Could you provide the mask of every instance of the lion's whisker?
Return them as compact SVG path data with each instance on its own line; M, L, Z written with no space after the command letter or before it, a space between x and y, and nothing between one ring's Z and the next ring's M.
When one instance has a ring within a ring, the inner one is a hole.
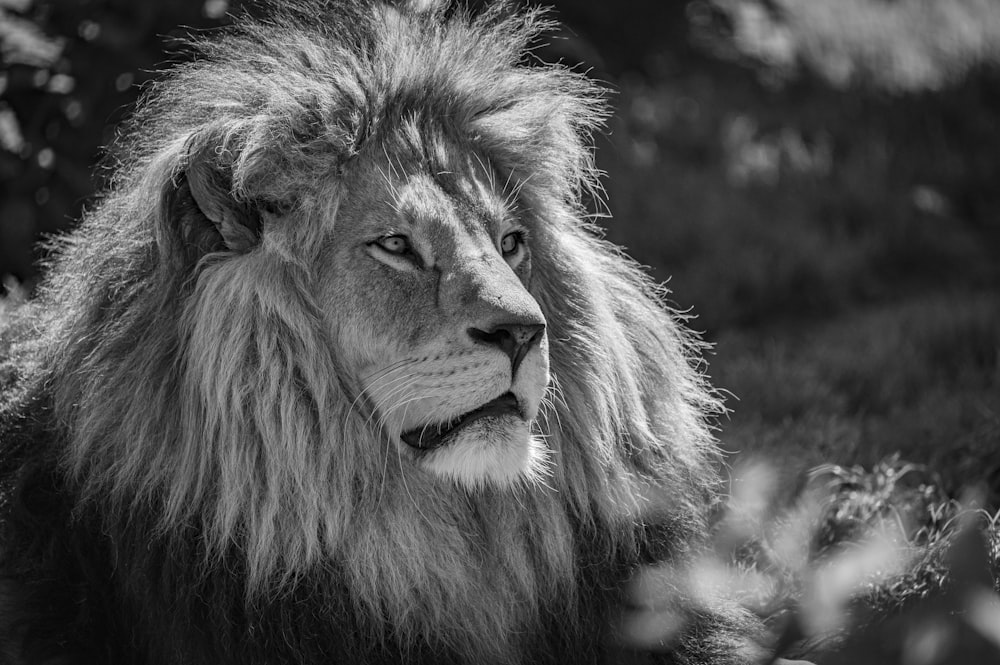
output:
M391 374L397 372L403 368L419 363L417 360L407 359L406 360L398 361L380 370L372 372L366 376L362 378L362 383L367 383L367 390L371 390L371 388Z
M506 193L509 191L509 186L514 173L514 169L512 168L508 171L508 175L505 181L502 191ZM505 203L506 206L506 200Z
M387 162L390 172L393 176L398 178L399 176L396 172L394 164L392 159L388 152L386 145L383 143L381 147L386 158Z
M540 407L547 419L550 412L554 417L559 431L563 431L563 424L561 420L560 409L558 408L557 401L564 406L562 408L567 408L563 395L557 383L553 380L547 388L545 393L541 399Z
M397 156L396 158L396 162L399 168L400 177L405 179L406 173L406 169L402 163L401 158Z
M376 503L375 510L377 510L381 503L385 488L387 476L388 462L392 449L395 448L398 456L400 454L398 444L387 437L382 436L384 432L383 428L386 415L380 418L376 425L376 440L383 442L385 450L379 486L379 492ZM419 398L414 397L404 403L406 403Z
M384 377L399 367L404 361L400 361L382 369L375 371L361 379L362 388L355 397L348 408L351 412L361 399L376 385L383 380ZM372 381L368 381L372 376L376 377ZM364 386L367 381L368 385Z
M553 399L563 406L564 409L569 413L570 408L566 400L564 391L557 376L553 375L550 380L549 386L547 388L546 394L551 393Z
M419 382L421 376L417 374L408 374L397 378L390 382L391 387L380 395L373 406L372 413L366 421L366 426L371 422L371 418L376 414L381 414L376 422L376 432L380 433L380 423L384 424L384 422L393 409L397 408L399 404L406 403L413 400L408 400L389 406L389 408L383 411L383 407L396 397L404 393Z
M516 184L511 193L512 194L511 199L512 201L517 199L520 195L523 188L531 179L533 174L529 173L525 178L518 180Z
M425 515L411 492L406 479L406 472L403 467L402 456L399 446L396 446L396 455L399 467L401 482L408 497L411 503L417 512L423 519L426 523L430 523L429 518ZM404 412L401 420L405 421L406 415L406 411L410 405L416 399L411 399L402 404Z
M398 444L388 437L383 437L385 420L393 406L376 422L376 440L383 442L385 449L383 460L382 471L379 484L379 493L376 502L376 511L381 504L382 498L385 488L387 476L388 461L392 448L396 448L397 456L400 454ZM404 473L401 467L401 477L405 487ZM415 397L407 400L402 404L407 404L417 398ZM408 387L413 384L409 384L405 387Z
M506 192L503 205L509 209L514 207L526 180L519 179L513 188L512 188Z
M491 190L496 191L496 188L494 174L492 168L487 166L489 159L485 162L483 160L481 156L477 152L473 151L473 155L479 163L490 186Z
M384 443L384 449L383 462L380 477L378 494L375 506L373 512L377 513L380 507L386 484L389 457L391 453L391 448L395 445L390 441L386 440ZM377 440L382 441L382 437L378 435Z
M390 371L396 371L409 363L396 363L400 366L393 370L387 371L374 382L370 384L366 390L362 391L362 395L372 391L372 387L385 380L384 387L388 389L376 395L369 397L373 400L370 412L362 425L362 429L367 428L376 414L380 414L383 406L397 395L403 393L419 380L420 375L411 373L393 377L389 377ZM376 420L375 434L377 438L381 438L381 427ZM346 437L346 429L347 421L345 420L344 433ZM380 420L385 417L380 415Z
M346 414L355 413L362 417L366 415L355 409L359 402L369 394L374 388L387 379L391 373L416 362L410 359L405 359L396 362L383 369L370 373L369 376L375 376L374 380L369 382L367 387L363 387L354 398L345 413L345 418L341 433L342 439L346 439L347 429L350 421ZM371 416L370 413L362 427L366 427L370 421ZM399 377L394 378L396 379L391 379L387 385L392 385ZM373 405L373 411L377 409L377 405ZM363 379L361 384L364 384L367 379ZM402 375L405 377L410 375Z
M394 197L398 198L398 194L395 188L395 186L392 180L385 172L380 165L376 164L375 168L380 175L381 175L384 182L394 196Z
M560 415L551 399L547 397L543 397L540 402L540 406L539 410L541 416L548 424L550 416L554 418L556 426L559 431L563 429Z

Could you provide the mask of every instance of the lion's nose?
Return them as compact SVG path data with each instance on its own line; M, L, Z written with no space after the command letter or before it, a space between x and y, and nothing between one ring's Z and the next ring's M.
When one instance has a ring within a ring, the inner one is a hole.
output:
M539 323L524 324L516 323L502 323L492 327L488 331L473 327L468 328L468 334L475 342L498 348L509 356L512 366L512 377L516 374L518 368L525 355L540 342L545 329L545 324Z

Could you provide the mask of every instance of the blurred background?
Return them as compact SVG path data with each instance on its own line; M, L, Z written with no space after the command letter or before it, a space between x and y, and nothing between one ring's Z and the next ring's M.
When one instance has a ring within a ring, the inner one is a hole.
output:
M775 473L762 493L800 493L804 471L820 466L840 499L824 523L826 543L881 515L900 516L905 544L923 547L952 538L954 517L972 504L990 519L985 539L971 549L997 576L1000 545L996 527L1000 480L1000 67L1000 1L987 0L554 0L555 14L566 27L538 50L541 58L579 66L606 84L615 113L596 146L612 216L601 220L609 237L671 288L671 305L693 316L689 324L715 345L706 358L713 383L726 392L730 414L719 422L719 436L735 469L751 459L766 459ZM109 175L96 165L145 84L169 63L186 59L182 36L226 24L241 5L228 0L0 0L0 272L5 293L32 291L45 253L38 240L71 228ZM950 568L944 555L929 560L889 595L888 605L941 588ZM986 642L1000 647L996 630Z

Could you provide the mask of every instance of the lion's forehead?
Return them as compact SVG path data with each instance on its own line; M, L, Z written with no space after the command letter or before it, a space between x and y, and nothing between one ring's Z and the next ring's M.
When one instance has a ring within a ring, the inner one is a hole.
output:
M424 172L398 178L403 181L398 185L391 185L385 193L389 203L401 218L421 220L448 217L454 208L456 203L440 186L436 185L432 177Z
M457 195L447 190L427 175L412 177L406 184L397 189L398 197L390 193L396 200L390 202L391 206L397 213L398 223L417 236L418 240L425 242L436 255L448 255L460 253L463 248L467 250L479 243L472 242L495 236L503 220L503 214L485 190L475 185L471 178L460 178L461 192ZM446 174L438 178L459 179Z

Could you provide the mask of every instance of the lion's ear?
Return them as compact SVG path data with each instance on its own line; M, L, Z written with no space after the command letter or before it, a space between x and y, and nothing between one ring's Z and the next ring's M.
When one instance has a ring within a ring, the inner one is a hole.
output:
M220 242L210 244L221 245L230 251L241 253L249 251L261 241L261 212L256 205L238 200L232 193L231 178L223 171L211 164L199 159L192 159L184 171L187 187L194 204L203 219L187 219L186 223L193 228L184 229L189 236L201 238L200 245L206 244L204 238L214 233Z

